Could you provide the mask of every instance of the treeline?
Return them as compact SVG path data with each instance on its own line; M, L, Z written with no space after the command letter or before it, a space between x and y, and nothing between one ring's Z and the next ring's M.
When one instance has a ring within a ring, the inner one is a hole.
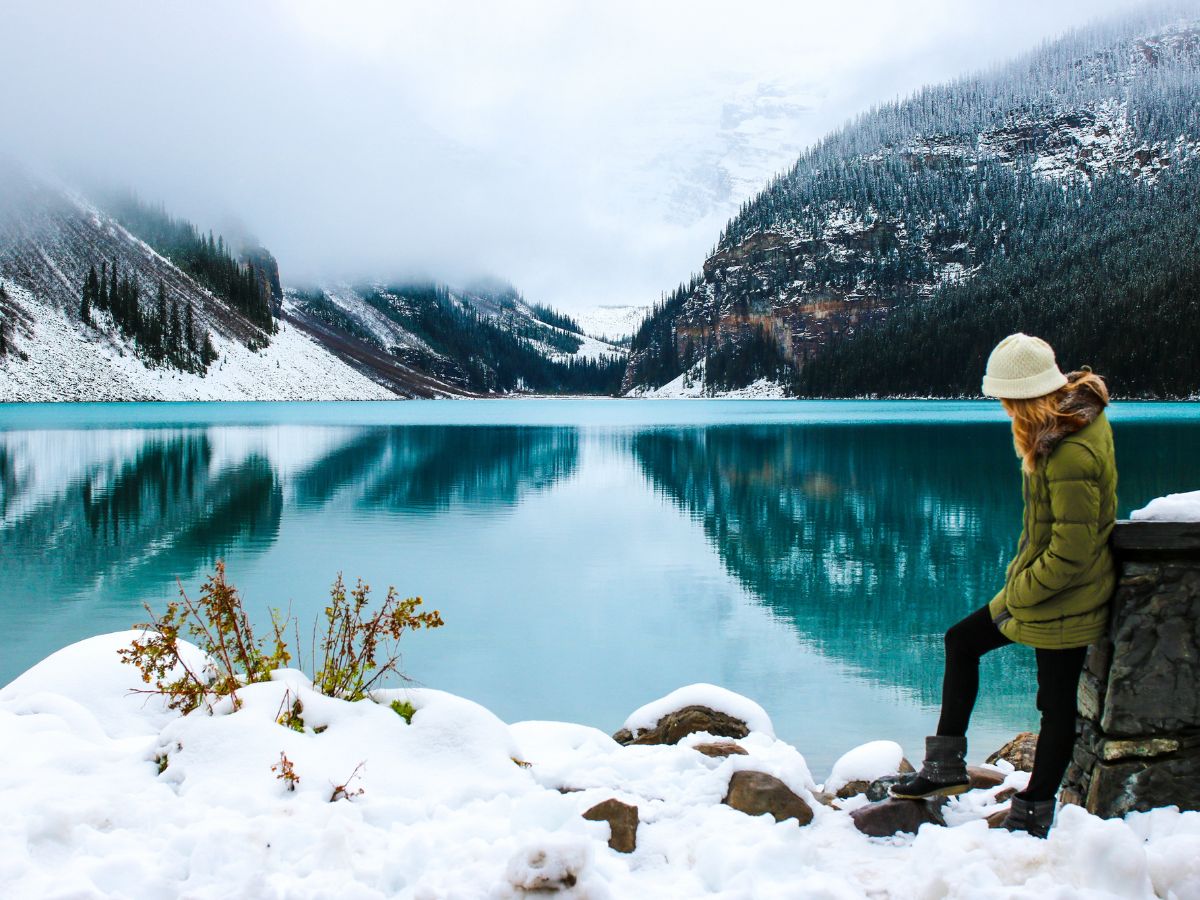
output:
M758 324L748 334L728 335L704 349L705 370L704 383L706 391L710 393L735 389L765 378L775 382L786 382L794 376L794 369L784 355L777 340ZM694 359L695 351L687 346L687 356Z
M1136 39L1168 28L1188 8L1182 4L1162 4L1117 20L1078 30L996 70L923 88L907 99L879 105L817 143L800 157L791 170L775 178L760 195L747 202L722 235L718 246L731 247L752 232L822 211L822 204L849 194L862 212L871 195L897 179L873 163L880 155L892 157L898 173L928 150L936 157L935 166L953 162L953 156L939 152L955 142L973 148L980 134L990 131L1020 132L1020 154L1034 154L1060 138L1052 124L1085 127L1091 124L1079 111L1115 101L1123 104L1132 145L1173 144L1180 135L1200 135L1200 104L1195 103L1198 61L1194 40L1164 41L1155 48ZM923 209L924 198L914 197L909 201L914 211Z
M116 262L102 261L100 274L93 264L84 279L81 291L80 316L85 323L95 324L95 310L107 312L120 334L134 343L140 355L153 363L164 364L183 371L203 373L217 357L209 332L197 327L191 298L181 306L177 292L168 300L165 283L160 279L153 301L143 306L141 287L136 277L120 272Z
M685 303L701 282L699 276L695 276L687 283L678 285L669 295L665 295L641 324L630 341L630 357L631 365L636 355L639 383L657 387L673 379L693 362L689 359L686 366L679 355L675 338L675 327Z
M163 207L144 204L132 195L124 195L110 203L112 213L122 225L144 240L158 252L268 333L276 331L271 308L271 277L251 263L239 262L221 236L202 235L190 222L170 216Z
M932 299L899 305L884 318L835 339L794 379L797 393L814 396L881 394L930 395L977 395L988 353L1000 338L1019 330L1048 339L1064 367L1088 365L1108 379L1111 390L1122 396L1194 396L1200 388L1200 230L1197 226L1197 199L1200 195L1200 167L1193 165L1161 178L1152 188L1116 176L1097 181L1085 202L1062 205L1047 216L1042 228L1014 231L1010 253L969 281L943 288Z
M528 306L539 321L575 334L583 334L581 326L570 316L543 304L535 303Z
M6 357L9 352L9 330L10 328L8 316L4 310L0 310L0 344L0 357ZM3 285L0 285L0 305L7 306L9 298L8 294Z
M498 326L465 304L456 303L444 286L430 284L392 287L386 289L362 288L360 292L368 302L380 309L431 347L437 354L452 361L453 371L441 371L434 374L454 377L465 387L480 393L521 391L563 393L617 394L624 370L624 360L617 356L591 360L558 361L545 357L529 339Z

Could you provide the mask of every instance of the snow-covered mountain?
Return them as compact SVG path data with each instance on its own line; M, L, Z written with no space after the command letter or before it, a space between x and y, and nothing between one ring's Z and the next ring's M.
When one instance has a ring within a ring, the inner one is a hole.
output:
M314 291L282 290L273 257L257 245L236 252L158 209L132 203L115 215L71 189L11 168L0 176L0 401L77 400L382 399L461 396L508 391L611 392L618 386L625 350L539 320L554 317L553 311L530 305L508 286L482 285L463 290L438 285L335 287Z
M650 305L601 305L570 314L583 333L605 341L618 341L632 336L651 311Z
M1074 33L997 70L921 91L910 99L876 108L814 146L733 217L699 274L660 306L635 337L623 388L643 392L671 382L704 361L705 391L739 389L766 377L803 394L971 392L979 357L1002 335L1023 327L1056 339L1068 352L1121 376L1126 392L1187 393L1186 378L1162 380L1158 370L1184 372L1189 319L1172 311L1191 296L1168 285L1193 285L1188 260L1186 222L1195 220L1196 173L1200 156L1200 21L1178 17L1177 6ZM1170 351L1139 374L1129 348L1104 344L1105 331L1076 329L1083 296L1099 289L1087 283L1089 257L1115 298L1141 294L1159 307L1149 316L1104 297L1087 304L1093 319L1102 313L1117 326L1150 329L1181 318L1183 330L1163 325ZM898 361L903 347L927 348L935 332L956 318L961 326L937 354ZM1050 303L1019 302L1013 283L1031 277L1037 290L1059 289ZM903 386L893 376L913 371Z
M389 283L376 281L286 290L282 315L350 364L369 373L376 371L376 360L406 366L458 391L485 394L517 392L554 393L615 393L623 373L625 349L575 331L574 322L551 309L530 304L511 285L489 281L458 287L435 283Z
M286 325L271 334L80 195L13 170L3 173L0 221L0 320L4 346L0 361L0 399L31 401L64 400L232 399L381 399L394 395L338 360L301 332ZM81 318L81 296L90 269L115 270L140 291L142 312L150 318L160 284L168 305L189 310L194 333L209 340L216 358L204 366L149 359L113 310L93 308L88 323Z

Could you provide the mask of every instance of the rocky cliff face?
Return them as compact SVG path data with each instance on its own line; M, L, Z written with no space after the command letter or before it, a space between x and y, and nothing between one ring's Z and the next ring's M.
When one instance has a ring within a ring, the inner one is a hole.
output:
M806 153L790 171L776 179L731 222L696 282L677 291L635 340L623 388L654 387L686 370L701 357L725 354L759 334L771 337L796 373L837 337L850 336L896 307L930 298L948 287L977 277L1005 255L1017 230L1028 235L1065 194L1082 194L1098 179L1119 178L1146 185L1200 156L1200 128L1191 98L1200 68L1200 23L1140 21L1073 36L995 73L928 90L909 100L873 111Z

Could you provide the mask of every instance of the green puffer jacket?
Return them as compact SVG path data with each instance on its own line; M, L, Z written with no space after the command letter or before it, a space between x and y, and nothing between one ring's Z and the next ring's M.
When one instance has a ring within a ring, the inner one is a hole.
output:
M1107 629L1108 603L1115 587L1115 567L1108 544L1116 513L1116 468L1111 429L1099 401L1088 399L1079 410L1090 422L1075 432L1051 435L1045 442L1034 472L1023 476L1024 509L1023 526L1017 554L1008 567L1005 586L990 603L990 614L1004 635L1014 641L1042 649L1063 649L1087 645L1099 639Z

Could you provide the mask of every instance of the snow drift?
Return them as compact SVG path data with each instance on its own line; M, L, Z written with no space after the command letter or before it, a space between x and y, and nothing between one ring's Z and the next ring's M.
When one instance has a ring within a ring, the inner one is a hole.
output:
M373 699L352 703L316 694L305 675L292 669L238 691L244 705L179 717L154 698L129 692L144 686L116 654L137 632L97 636L59 651L0 690L0 784L7 810L0 824L0 880L6 897L346 896L515 897L544 886L559 886L563 897L1026 897L1187 897L1200 893L1200 813L1164 809L1107 822L1067 806L1048 841L988 829L973 810L955 800L946 816L956 827L924 827L917 836L875 841L857 833L847 813L815 803L812 825L745 815L720 803L733 771L748 767L777 774L810 800L814 784L800 752L770 735L767 714L750 700L707 686L692 686L679 695L749 713L755 727L740 743L748 755L712 759L688 745L620 747L604 733L582 725L550 722L503 723L482 706L437 690L408 688L377 692ZM638 806L641 823L632 855L609 850L607 823L583 820L580 813L610 796ZM278 724L280 708L298 697L305 707L302 732ZM388 706L398 698L412 705L411 723ZM664 699L630 717L641 723L667 704ZM280 777L281 754L291 763L297 782ZM879 754L869 748L858 754L866 764Z

